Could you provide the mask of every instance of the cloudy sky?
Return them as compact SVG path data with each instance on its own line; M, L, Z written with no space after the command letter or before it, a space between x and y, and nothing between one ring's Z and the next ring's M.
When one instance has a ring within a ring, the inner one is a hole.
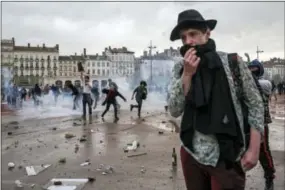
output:
M118 2L114 3L108 2L82 2L84 3L72 2L2 2L2 38L8 39L14 37L16 40L16 45L25 45L28 43L35 45L44 43L48 46L60 45L60 54L67 54L82 53L82 48L87 48L87 54L101 53L106 46L118 47L126 46L129 49L136 52L136 56L141 55L143 50L146 50L151 40L157 46L157 50L161 51L171 46L176 47L181 45L181 41L173 42L169 40L170 33L177 21L177 17L178 13L186 9L198 9L206 19L217 19L218 23L216 29L212 32L212 36L216 41L218 50L229 52L239 52L242 56L246 52L250 53L251 58L256 58L256 50L258 45L264 52L260 56L260 60L265 60L271 57L284 57L284 2L239 2L160 2L156 3L144 2Z

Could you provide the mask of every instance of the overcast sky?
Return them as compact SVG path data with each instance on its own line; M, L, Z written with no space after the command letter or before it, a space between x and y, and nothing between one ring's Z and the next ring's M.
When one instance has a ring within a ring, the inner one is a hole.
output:
M176 25L178 12L188 9L196 9L200 11L205 19L218 19L216 29L211 33L216 42L218 50L229 52L239 52L242 56L246 52L250 53L251 58L256 58L256 49L258 45L264 52L260 56L261 61L275 56L284 58L284 2L264 2L248 3L242 2L238 3L230 2L184 2L168 3L164 2L156 3L149 3L123 2L111 3L85 2L81 3L73 2L33 2L29 3L25 2L2 2L2 38L7 39L15 37L16 41L16 45L27 45L27 43L34 45L45 43L48 46L53 46L58 43L60 47L60 54L67 54L82 53L82 48L87 48L87 53L92 54L101 53L106 46L118 47L126 46L129 49L136 52L136 56L141 55L143 50L146 50L151 40L157 46L157 50L161 51L171 46L176 47L181 45L181 41L173 42L169 40L171 30Z

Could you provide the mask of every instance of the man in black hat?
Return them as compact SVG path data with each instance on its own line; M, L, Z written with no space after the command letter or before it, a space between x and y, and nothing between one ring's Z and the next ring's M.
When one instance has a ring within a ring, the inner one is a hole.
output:
M205 20L199 12L195 10L187 10L180 13L178 17L178 22L171 34L170 41L181 39L183 45L180 50L183 60L174 66L173 72L173 76L169 93L168 106L170 112L173 117L179 117L183 113L180 132L180 138L182 143L181 152L181 161L186 184L188 190L202 190L207 189L218 190L222 189L245 190L245 172L253 168L258 162L261 138L264 128L264 110L261 97L250 72L246 65L239 56L232 56L237 63L233 68L233 61L228 59L229 55L227 53L217 52L214 40L210 38L211 31L216 27L217 20ZM245 138L245 126L248 126L248 134L249 138ZM246 105L246 109L241 109L245 107L241 107ZM244 110L248 111L247 115Z

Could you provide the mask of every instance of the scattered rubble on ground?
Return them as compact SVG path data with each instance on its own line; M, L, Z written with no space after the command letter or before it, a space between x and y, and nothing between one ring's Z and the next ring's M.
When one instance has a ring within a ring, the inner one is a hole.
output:
M96 179L93 177L88 177L88 182L89 182L93 183Z
M70 139L74 137L75 137L75 135L70 133L66 133L65 136L66 139Z
M100 164L99 168L97 168L97 171L102 171L102 175L105 175L114 173L114 168L112 166L108 165Z
M141 173L145 173L146 171L145 167L143 166L141 166L141 171L140 169Z
M8 165L8 169L13 169L15 166L16 165L12 162L9 162Z
M79 165L84 166L91 165L90 161L88 160L87 160L81 164Z
M35 176L39 173L47 169L47 168L51 166L50 164L44 165L43 164L39 166L26 166L26 172L28 176Z
M59 163L63 164L66 163L66 158L60 158L59 161Z
M15 180L15 183L16 187L21 188L23 187L23 185L21 181L19 180Z
M53 184L57 186L62 185L62 182L60 181L54 181L54 183Z
M136 157L146 155L148 154L145 152L143 153L141 153L129 155L127 156L128 158L132 157Z
M140 147L139 141L138 143L136 140L131 143L128 143L126 147L122 150L124 150L124 152L132 151L136 151L137 148Z
M76 154L79 150L79 145L77 144L75 144L75 150L74 150Z
M84 135L78 140L81 142L86 142L87 140L86 136Z

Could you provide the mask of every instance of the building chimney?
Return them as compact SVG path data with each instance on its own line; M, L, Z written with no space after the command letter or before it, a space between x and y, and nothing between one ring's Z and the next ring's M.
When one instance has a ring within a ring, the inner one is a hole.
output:
M84 47L83 52L84 57L86 57L86 47L85 49Z
M12 39L13 46L15 46L15 38L13 36Z
M30 48L30 43L28 43L28 48Z
M59 50L59 44L56 44L56 49Z
M77 56L77 55L76 51L74 55Z
M45 48L45 44L43 42L43 48Z

